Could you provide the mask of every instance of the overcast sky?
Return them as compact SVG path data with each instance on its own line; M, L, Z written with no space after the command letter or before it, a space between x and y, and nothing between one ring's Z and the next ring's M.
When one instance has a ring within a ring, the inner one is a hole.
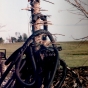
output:
M68 4L70 3L68 3L64 0L50 0L50 1L55 3L54 5L47 2L45 2L41 0L41 8L44 9L49 10L47 11L41 12L44 14L52 15L48 20L52 22L53 25L49 25L49 31L52 33L57 33L65 35L66 36L62 36L60 35L56 37L58 37L58 41L69 41L74 39L70 36L73 36L75 38L79 38L83 37L88 36L88 20L84 20L80 22L79 21L79 20L84 17L82 16L76 15L69 12L66 10L71 8L74 7ZM26 1L28 0L0 0L0 25L4 25L6 26L1 29L0 30L0 37L3 36L5 38L11 36L15 36L15 32L26 33L28 34L28 23L30 19L29 20L30 16L30 12L28 11L20 10L23 8L27 7L28 2ZM88 0L82 0L87 4L88 4ZM88 11L88 8L86 7L85 7L87 11ZM77 23L78 22L80 23Z

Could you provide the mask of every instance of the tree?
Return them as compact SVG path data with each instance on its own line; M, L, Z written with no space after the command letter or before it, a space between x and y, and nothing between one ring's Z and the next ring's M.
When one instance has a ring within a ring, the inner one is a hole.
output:
M78 10L82 13L74 13L73 10L68 10L74 14L78 14L79 15L84 16L84 18L82 18L82 20L86 17L87 19L88 17L88 12L85 7L86 6L88 6L88 4L85 3L81 0L64 0L70 3L71 5L77 9L76 12ZM88 1L87 0L87 2L88 2Z
M84 7L87 7L88 9L88 3L87 5L84 1L80 0L64 0L66 1L71 4L71 5L77 9L75 14L74 11L75 10L70 9L72 10L67 10L70 12L74 14L80 15L84 17L81 19L80 20L78 23L83 20L85 20L85 18L87 18L86 20L88 20L88 13L87 9ZM77 39L73 38L73 39L77 40L81 40L80 44L81 43L87 41L88 41L88 36L85 36L85 37ZM81 12L79 13L77 13L77 10ZM85 1L88 2L87 0Z
M18 40L14 37L11 37L12 44L13 43L17 41Z
M22 42L23 40L22 41L22 36L21 34L18 38L17 42Z
M20 36L20 32L15 32L15 33L17 40Z
M4 41L2 37L0 37L0 43L3 43Z
M23 33L22 37L23 35L23 41L25 42L26 41L28 37L26 33Z
M15 42L22 42L23 41L22 38L22 34L21 36L20 32L15 32L16 37L17 41Z

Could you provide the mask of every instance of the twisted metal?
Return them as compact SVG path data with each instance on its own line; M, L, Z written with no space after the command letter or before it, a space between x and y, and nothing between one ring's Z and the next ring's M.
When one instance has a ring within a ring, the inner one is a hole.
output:
M54 40L50 32L46 31L41 29L42 30L39 30L33 33L27 40L23 45L23 46L18 49L6 60L5 65L6 65L10 64L7 69L2 76L0 80L0 85L1 85L8 74L14 66L15 66L14 70L12 74L12 75L8 81L4 86L3 88L18 88L19 85L20 87L21 88L40 88L43 84L44 86L44 88L50 88L50 87L53 82L57 69L60 65L61 59L60 61L58 51L56 45L53 44L54 42ZM33 51L34 46L35 47L33 43L34 43L33 41L34 37L38 36L38 35L42 34L42 33L47 35L50 39L52 43L53 41L52 46L53 47L46 47L42 45L40 45L40 49L36 52ZM65 78L66 74L66 65L62 64L64 65L62 65L64 69L62 73L64 73L61 75L63 75L60 82L58 84L55 88L57 88L61 86ZM42 59L40 55L40 54L45 56L44 57L42 61Z
M45 15L43 15L39 12L40 10L39 6L40 0L27 0L31 2L30 3L32 7L30 11L31 11L32 19L32 23L31 21L32 26L32 30L33 34L29 37L23 45L14 52L13 52L11 56L6 60L5 65L9 65L5 72L3 74L1 78L0 79L0 86L3 88L41 88L43 86L44 86L43 88L51 88L53 86L55 88L62 88L67 75L68 69L66 64L59 56L59 52L57 51L61 50L61 48L56 46L55 41L52 35L48 30L48 26L47 16ZM48 37L51 43L51 46L46 46L42 43L38 43L38 41L36 40L39 35L42 41L43 41L47 40L47 36ZM82 88L80 82L78 78L78 75L71 71L73 76L75 74L75 76L77 79L77 81L80 86L80 88ZM4 81L8 75L11 70L11 75L10 73L9 78L6 83L2 86L2 85ZM42 29L40 29L41 24L42 24L44 28ZM40 22L40 19L44 21L42 22ZM39 49L36 49L37 48Z

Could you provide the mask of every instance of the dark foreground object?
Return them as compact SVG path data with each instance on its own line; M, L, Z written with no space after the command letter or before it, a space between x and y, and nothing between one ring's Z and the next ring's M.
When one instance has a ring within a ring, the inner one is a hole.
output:
M12 54L5 62L5 65L9 65L8 66L6 70L2 75L0 79L0 87L3 88L42 88L52 88L52 85L55 88L87 88L88 80L88 67L84 67L72 68L67 67L66 63L61 59L60 59L58 51L62 50L62 48L60 46L59 48L53 43L55 42L52 36L48 31L43 30L39 30L35 32L27 39L27 40L23 45L14 52ZM39 44L39 45L34 42L34 38L39 35L42 35L40 34L44 34L49 38L52 43L52 45L47 47L42 44ZM36 47L38 48L37 50L35 49ZM41 86L43 85L44 87Z
M88 66L82 66L80 67L70 67L72 68L67 67L68 71L67 69L67 74L63 84L61 88L88 88ZM56 81L59 80L60 75L57 69L57 72L55 76L56 80L55 78ZM62 69L61 68L61 70L62 70Z
M60 88L62 85L66 77L67 69L67 67L64 61L60 59L58 51L62 50L60 49L62 48L58 48L55 44L55 42L53 38L51 33L47 31L40 29L42 30L39 30L33 33L27 40L23 45L14 52L13 52L11 56L6 60L5 65L9 65L8 66L6 70L2 75L0 81L0 86L3 88L40 88L43 84L44 86L44 88L51 88L51 85L54 85L54 80L56 72L59 67L60 70L60 65L62 69L63 69L61 73L62 74L60 78L60 80L54 88ZM48 37L50 39L51 45L52 46L47 46L47 47L42 44L36 44L34 40L36 36L42 35L40 34L44 34L44 36Z

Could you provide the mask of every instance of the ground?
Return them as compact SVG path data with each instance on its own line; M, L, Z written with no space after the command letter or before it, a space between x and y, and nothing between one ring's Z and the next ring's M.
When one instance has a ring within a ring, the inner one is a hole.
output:
M69 67L74 67L83 66L87 66L88 64L88 41L82 43L80 42L59 42L58 45L59 43L61 47L62 45L62 51L59 52L60 57L64 60ZM6 54L7 58L17 49L23 45L23 41L22 43L15 43L11 44L13 43L7 44L0 44L0 49L6 49Z

